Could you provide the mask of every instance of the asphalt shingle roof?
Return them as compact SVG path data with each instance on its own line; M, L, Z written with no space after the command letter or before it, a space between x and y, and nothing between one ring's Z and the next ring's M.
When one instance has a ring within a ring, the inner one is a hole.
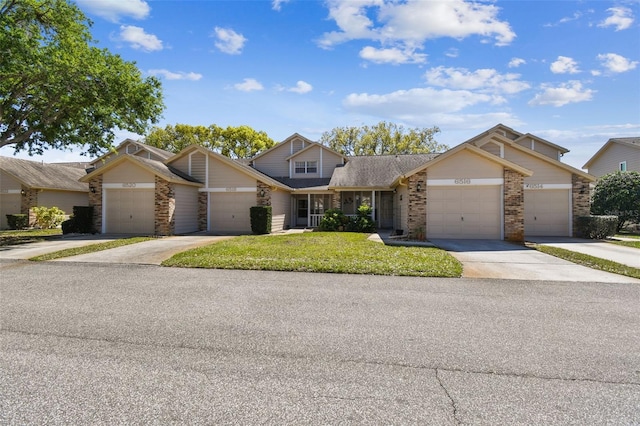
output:
M620 138L612 138L611 140L620 142L628 144L636 145L640 146L640 137L624 137Z
M393 182L399 177L415 169L437 157L440 154L413 154L409 155L393 155L349 157L347 163L342 167L338 167L335 169L328 187L346 187L350 188L365 187L372 187L383 188L390 187Z
M88 184L77 181L86 174L85 170L80 168L20 159L9 157L0 157L0 168L28 187L42 189L49 189L73 191L84 191L88 192Z

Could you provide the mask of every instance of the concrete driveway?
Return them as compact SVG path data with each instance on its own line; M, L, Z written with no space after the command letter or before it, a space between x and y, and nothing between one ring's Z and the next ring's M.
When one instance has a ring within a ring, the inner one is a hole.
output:
M521 245L498 240L466 240L434 239L430 242L440 248L446 250L463 264L463 277L476 278L494 278L528 280L597 282L618 283L640 283L640 280L624 276L596 270L569 262Z
M630 247L613 244L605 241L563 237L536 237L527 239L530 241L539 244L561 248L577 252L612 261L637 268L640 268L640 250Z
M93 235L86 235L71 235L39 242L26 243L4 246L0 246L0 260L25 260L37 256L65 249L80 247L97 243L110 241L125 237L114 235L103 235L99 234Z

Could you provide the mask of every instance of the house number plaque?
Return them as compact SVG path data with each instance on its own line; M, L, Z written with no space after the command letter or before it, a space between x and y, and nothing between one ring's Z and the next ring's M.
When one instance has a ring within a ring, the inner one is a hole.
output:
M544 189L544 185L542 184L525 184L525 189Z
M454 180L454 184L459 185L470 185L471 183L471 179L469 178L459 178Z
M122 186L124 188L134 188L136 187L136 183L132 182L128 182L130 183L123 183Z

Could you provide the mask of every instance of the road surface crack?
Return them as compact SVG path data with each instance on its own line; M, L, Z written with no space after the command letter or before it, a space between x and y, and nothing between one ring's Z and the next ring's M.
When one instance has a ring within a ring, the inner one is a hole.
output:
M458 417L458 411L457 404L444 384L439 374L439 368L434 369L436 379L439 385L444 392L449 401L453 411L452 413L455 424L458 425L463 424Z

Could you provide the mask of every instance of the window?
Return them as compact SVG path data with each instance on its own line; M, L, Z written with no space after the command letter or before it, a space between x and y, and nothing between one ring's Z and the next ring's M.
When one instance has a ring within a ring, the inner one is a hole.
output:
M295 164L295 173L298 174L306 174L317 173L317 162L315 161L296 161Z
M619 171L626 172L627 170L627 162L625 161L619 163Z

